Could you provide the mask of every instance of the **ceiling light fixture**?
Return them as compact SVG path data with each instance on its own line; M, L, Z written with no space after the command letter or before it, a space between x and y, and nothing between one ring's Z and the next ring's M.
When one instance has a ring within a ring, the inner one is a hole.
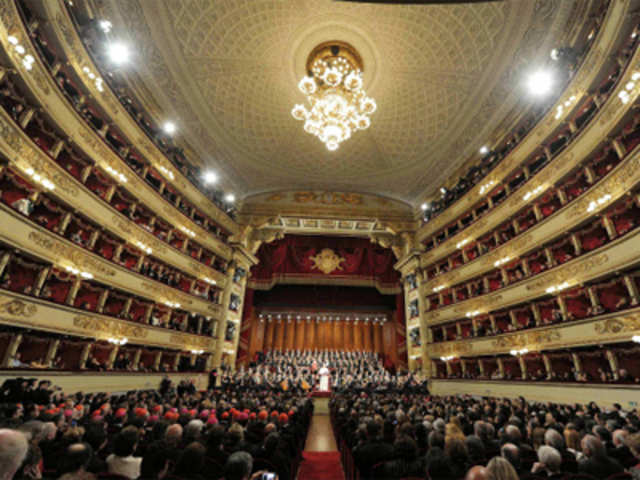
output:
M482 155L487 155L485 154L489 153L489 148L485 145L480 148L479 153Z
M111 62L117 65L125 64L129 61L130 53L128 47L124 44L119 42L115 42L108 46L107 53Z
M527 87L531 95L539 97L546 96L551 90L554 83L554 79L552 73L547 70L539 70L530 74L527 80Z
M105 34L110 32L112 28L112 24L110 21L106 20L102 20L99 22L99 26L100 28Z
M168 121L164 123L163 128L164 132L169 135L171 135L175 133L176 131L176 126L173 122L169 121Z
M203 177L205 184L213 184L217 182L218 179L218 175L213 171L209 170L204 172Z
M230 193L225 196L225 201L229 203L233 203L235 200L235 195L231 193Z
M367 96L364 90L362 77L363 67L362 59L352 46L344 42L332 41L317 46L310 54L307 60L307 75L300 80L298 87L306 96L311 109L309 111L303 104L296 104L291 111L296 120L305 121L304 126L305 131L318 137L330 151L336 150L342 142L350 138L353 132L367 129L370 125L370 115L374 113L377 107L375 100Z

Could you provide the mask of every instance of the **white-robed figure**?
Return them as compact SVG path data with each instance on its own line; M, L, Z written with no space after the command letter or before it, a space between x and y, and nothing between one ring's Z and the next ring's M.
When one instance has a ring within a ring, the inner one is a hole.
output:
M319 369L318 374L320 379L319 386L319 391L325 392L329 391L329 377L330 373L328 368L326 364L325 364Z

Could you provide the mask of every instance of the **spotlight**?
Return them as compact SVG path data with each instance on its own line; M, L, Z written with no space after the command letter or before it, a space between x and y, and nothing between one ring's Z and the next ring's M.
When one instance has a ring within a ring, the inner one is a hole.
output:
M443 196L444 195L447 193L447 188L443 187L440 188L440 192Z
M487 155L485 154L489 153L489 148L485 145L480 148L479 153L482 155Z
M553 76L550 71L540 70L532 73L529 77L527 81L527 87L530 94L536 96L541 97L547 95L551 90L553 86L554 81Z
M130 52L128 48L125 44L117 42L118 43L113 43L108 46L107 52L111 62L117 65L124 64L128 62L130 56Z
M233 203L235 200L235 195L231 193L230 193L225 196L225 201L229 203Z
M550 55L551 59L555 61L558 61L560 54L559 50L556 48L555 48L551 50Z
M203 173L203 179L206 184L213 184L217 182L218 178L217 174L213 171L209 170Z
M112 24L110 21L106 20L102 20L99 22L99 26L100 28L105 34L110 32L112 28Z
M175 133L176 131L176 126L173 122L169 121L166 121L163 126L163 130L166 134L171 135Z
M427 211L429 207L430 206L426 203L423 203L421 206L422 211Z

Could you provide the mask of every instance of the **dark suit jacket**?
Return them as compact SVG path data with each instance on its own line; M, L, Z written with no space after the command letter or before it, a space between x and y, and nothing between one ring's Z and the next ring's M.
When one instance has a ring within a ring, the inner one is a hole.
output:
M371 470L374 465L391 459L394 453L392 445L381 440L373 440L356 447L353 451L354 461L360 473L362 479L370 478Z
M621 472L624 470L620 463L608 456L603 456L603 457L583 459L579 464L579 472L588 474L600 479L605 479L613 474Z

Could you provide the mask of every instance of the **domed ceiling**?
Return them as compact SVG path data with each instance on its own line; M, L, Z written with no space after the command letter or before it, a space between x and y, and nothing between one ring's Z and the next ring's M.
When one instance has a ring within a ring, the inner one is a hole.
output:
M522 76L527 69L548 60L548 54L582 18L591 2L576 0L516 0L458 5L378 5L316 0L94 0L97 11L114 24L114 34L127 40L136 53L125 74L139 97L179 125L178 140L200 156L203 164L218 170L224 185L241 198L261 192L302 189L355 191L386 195L413 203L421 201L423 195L433 191L501 126L512 122L522 93ZM290 113L293 104L306 102L296 85L304 73L308 54L316 45L329 40L346 41L357 49L364 61L364 87L379 105L369 129L355 134L332 153L315 137L306 133Z

